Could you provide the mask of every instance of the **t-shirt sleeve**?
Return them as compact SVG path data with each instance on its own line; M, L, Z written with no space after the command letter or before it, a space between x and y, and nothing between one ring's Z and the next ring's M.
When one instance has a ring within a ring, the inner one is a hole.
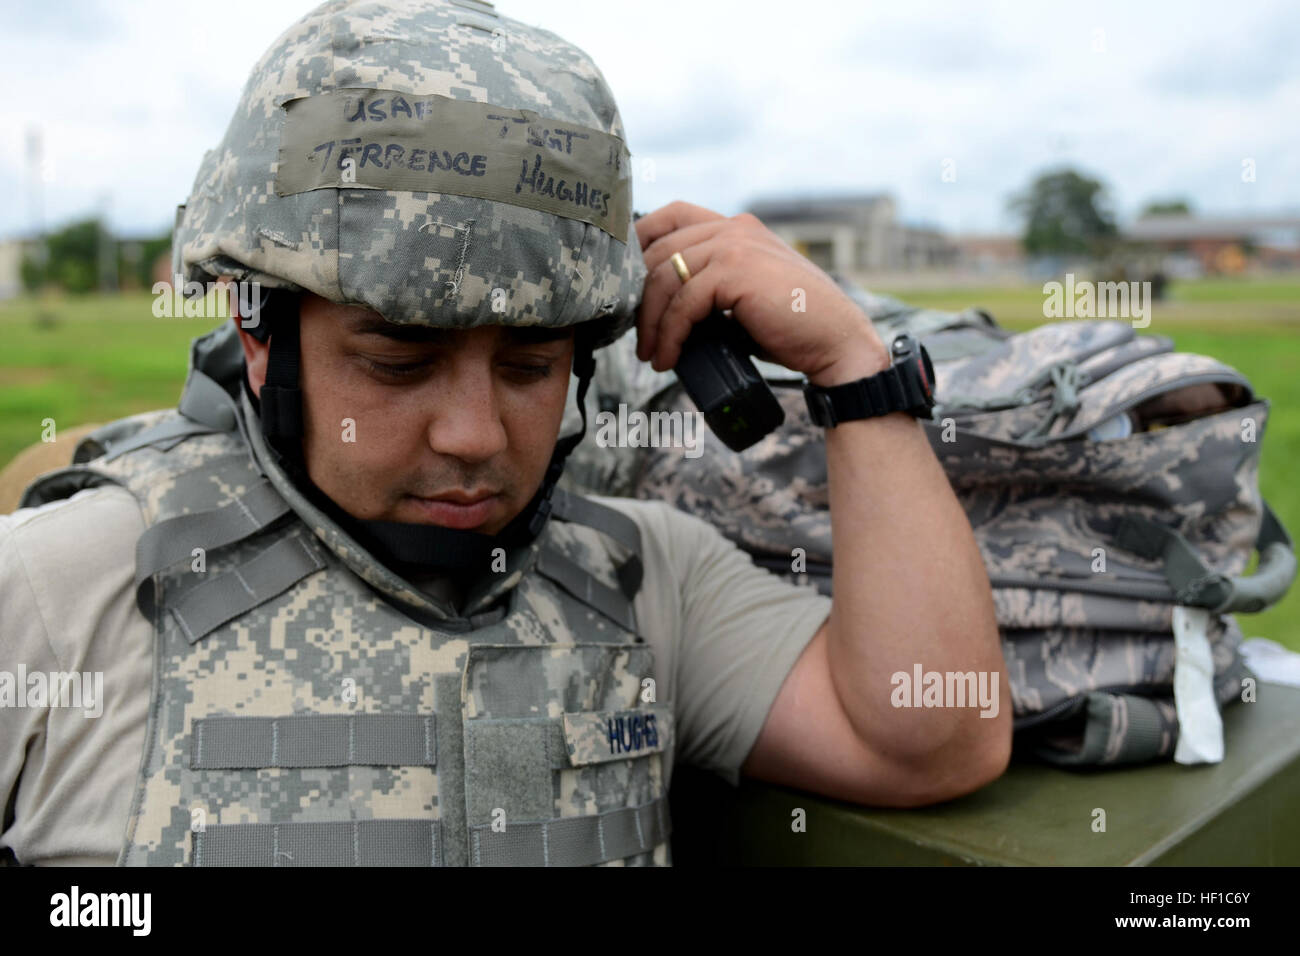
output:
M704 521L659 502L600 499L633 516L641 528L646 580L636 606L642 631L667 630L673 634L674 708L677 732L676 759L717 773L734 785L739 782L740 768L756 741L780 689L795 662L830 613L831 600L810 586L797 586L753 563L749 556Z
M10 515L0 515L0 599L3 603L3 620L0 627L0 727L0 847L10 848L4 836L10 826L15 795L23 769L26 754L44 731L45 712L42 708L25 706L26 686L19 686L18 678L24 671L48 673L62 668L53 651L27 566L15 540L17 521Z
M28 706L0 706L0 800L6 812L0 824L0 848L11 850L19 862L83 864L111 862L119 851L144 739L152 675L153 628L134 606L135 543L145 528L139 505L126 489L111 485L82 490L66 499L0 517L0 671L79 673L81 679L56 703L49 690L34 704L16 681L8 688Z

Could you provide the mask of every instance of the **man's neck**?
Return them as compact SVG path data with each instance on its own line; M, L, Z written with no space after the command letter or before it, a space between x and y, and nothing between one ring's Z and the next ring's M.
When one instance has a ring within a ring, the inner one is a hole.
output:
M424 572L408 570L402 576L420 590L440 602L450 606L458 614L463 612L470 584L460 576L436 572Z

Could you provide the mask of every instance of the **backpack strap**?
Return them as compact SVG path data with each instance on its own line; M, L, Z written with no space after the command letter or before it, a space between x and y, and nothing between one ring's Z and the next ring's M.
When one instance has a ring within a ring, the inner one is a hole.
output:
M1186 539L1177 532L1153 521L1134 516L1125 517L1118 530L1117 543L1123 548L1150 560L1161 560L1163 572L1180 604L1204 608L1219 614L1258 612L1274 604L1284 596L1296 574L1297 564L1291 538L1266 501L1263 505L1263 518L1255 546L1260 556L1254 575L1230 577L1209 569Z
M1041 759L1060 766L1081 766L1142 763L1168 755L1178 734L1178 727L1171 701L1151 699L1131 694L1091 692L1081 700L1083 725L1081 735L1071 748L1053 739L1034 742L1033 751Z

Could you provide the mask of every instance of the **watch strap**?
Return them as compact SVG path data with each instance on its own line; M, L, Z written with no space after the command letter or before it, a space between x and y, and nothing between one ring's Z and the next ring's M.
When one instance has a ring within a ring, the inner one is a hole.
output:
M894 365L872 376L835 386L823 387L811 385L805 386L805 397L813 423L823 427L833 427L840 422L881 416L899 411L906 411L920 417L929 418L930 399L921 383L913 362Z

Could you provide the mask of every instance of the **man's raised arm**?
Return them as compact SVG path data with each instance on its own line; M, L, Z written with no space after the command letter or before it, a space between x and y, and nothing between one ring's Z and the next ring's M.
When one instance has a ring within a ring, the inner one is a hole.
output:
M1012 711L988 579L969 524L917 420L903 411L841 423L825 433L833 539L834 591L832 612L785 681L743 770L750 775L861 803L907 807L940 801L973 791L1003 773L1010 756ZM889 352L859 310L828 277L747 213L730 219L686 203L672 203L636 222L649 272L638 322L638 356L660 369L673 367L692 325L716 309L729 309L771 360L805 373L812 385L830 387L877 374L890 366ZM691 277L684 284L668 259L680 252Z

